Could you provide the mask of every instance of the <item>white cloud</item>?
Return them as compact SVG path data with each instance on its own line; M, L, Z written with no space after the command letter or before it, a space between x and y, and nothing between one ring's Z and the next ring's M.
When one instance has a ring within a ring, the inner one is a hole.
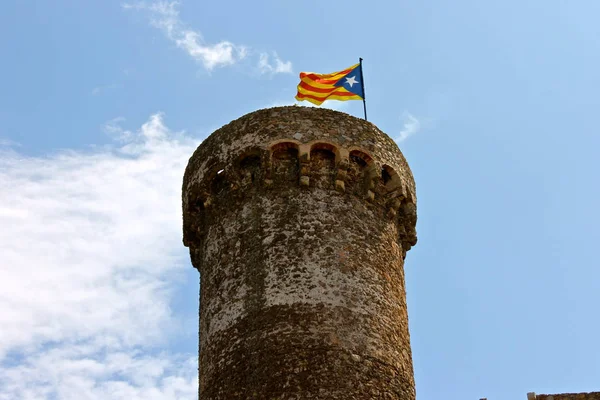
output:
M178 2L168 2L162 1L153 3L140 2L132 4L124 4L122 8L129 9L144 10L149 12L152 25L162 30L168 38L195 60L201 64L209 71L219 67L223 67L235 64L245 59L251 52L248 46L238 45L226 40L211 44L207 43L200 32L187 28L179 17ZM291 61L284 62L274 54L274 65L270 65L267 53L260 53L258 66L261 72L280 73L291 73Z
M133 4L124 4L123 8L128 9L147 10L150 14L151 24L156 27L162 30L168 38L195 60L200 63L209 71L217 67L221 67L233 64L245 58L247 53L245 46L238 46L228 41L224 41L214 44L209 44L205 42L200 32L186 28L180 19L178 8L179 2L163 2L150 3L140 2Z
M211 70L216 67L234 64L235 62L244 58L247 50L243 47L239 47L227 41L223 41L211 46L202 45L202 39L199 33L191 31L184 31L182 36L178 38L172 38L178 46L183 49L193 58L202 63L207 70Z
M97 400L114 399L148 400L146 399L191 399L197 397L196 358L180 358L162 355L156 356L147 356L122 352L113 352L106 354L90 351L90 347L76 346L69 347L64 347L43 353L30 362L6 369L0 377L0 400L25 399L37 400L44 399L78 400L83 399Z
M407 111L404 111L402 115L401 114L401 119L403 123L403 127L395 141L400 142L413 135L419 131L421 127L421 124L419 120Z
M292 73L292 63L289 61L285 62L280 59L276 53L273 53L273 60L274 64L271 64L269 55L266 53L260 53L259 64L258 64L260 72L264 74L268 73L272 74L277 73Z
M184 167L199 141L167 129L160 114L155 114L135 132L121 128L122 118L109 121L105 128L117 137L122 143L91 152L67 151L42 157L30 157L9 148L0 148L0 311L0 399L158 399L193 398L197 390L195 354L171 354L163 349L180 335L179 328L197 316L173 313L170 304L176 285L184 279L197 279L197 274L189 265L187 254L181 243L180 189ZM197 294L191 294L189 301L195 304ZM193 338L196 332L187 332Z

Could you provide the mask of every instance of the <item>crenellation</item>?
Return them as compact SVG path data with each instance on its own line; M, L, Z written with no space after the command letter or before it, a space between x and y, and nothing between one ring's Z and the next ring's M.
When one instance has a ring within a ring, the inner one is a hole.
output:
M398 211L402 205L411 202L407 195L408 191L397 172L389 164L381 164L370 156L367 151L355 147L351 150L333 142L318 140L307 143L302 143L295 139L284 138L260 147L253 147L241 150L236 162L231 165L213 164L209 173L205 174L207 180L198 186L205 188L201 197L203 211L209 209L218 199L233 195L238 190L244 192L262 185L269 188L273 179L277 188L297 184L301 187L331 190L331 195L358 196L374 206L381 206L385 211L388 218L395 219L404 226L399 230L403 249L408 250L415 242L412 230L404 225L413 223L412 219L406 217ZM190 201L191 205L199 202Z
M214 163L199 186L208 187L212 197L218 197L241 188L248 188L250 184L257 185L261 181L270 181L276 174L278 183L292 184L297 181L301 186L313 186L345 192L346 185L354 189L348 194L359 195L371 202L376 202L377 197L384 203L389 201L390 197L398 197L402 202L408 191L398 173L389 165L380 163L372 158L365 149L349 149L330 141L319 140L306 143L302 143L295 139L284 138L260 147L252 147L248 149L241 149L237 162L232 165ZM365 182L365 187L359 182Z

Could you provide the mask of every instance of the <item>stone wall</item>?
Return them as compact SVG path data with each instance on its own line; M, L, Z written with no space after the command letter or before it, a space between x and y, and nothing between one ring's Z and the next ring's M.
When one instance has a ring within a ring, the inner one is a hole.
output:
M190 160L183 182L184 244L189 247L193 265L201 272L199 375L199 399L415 399L403 266L406 253L416 242L416 201L414 180L406 162L394 141L370 123L333 110L299 107L282 107L253 112L216 131L200 145Z
M542 394L528 393L528 400L600 400L600 392L591 392L589 393L575 393L553 394Z

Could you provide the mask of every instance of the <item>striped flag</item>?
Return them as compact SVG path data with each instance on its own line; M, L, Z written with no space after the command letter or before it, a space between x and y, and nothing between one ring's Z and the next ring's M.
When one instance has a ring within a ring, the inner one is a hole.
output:
M298 92L295 98L300 101L306 100L316 105L320 105L326 100L339 100L343 101L352 100L364 100L364 86L362 80L362 76L361 63L352 66L342 71L325 74L320 74L309 72L300 72L300 82L297 88Z

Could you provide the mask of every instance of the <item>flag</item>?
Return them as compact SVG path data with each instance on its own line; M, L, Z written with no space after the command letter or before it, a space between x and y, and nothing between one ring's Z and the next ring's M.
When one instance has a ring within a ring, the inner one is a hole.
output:
M362 80L362 76L361 63L352 66L342 71L335 72L328 74L320 74L309 72L300 72L300 82L297 88L298 92L295 98L300 101L306 100L316 105L320 105L326 100L339 100L343 101L352 100L364 100L364 88Z

